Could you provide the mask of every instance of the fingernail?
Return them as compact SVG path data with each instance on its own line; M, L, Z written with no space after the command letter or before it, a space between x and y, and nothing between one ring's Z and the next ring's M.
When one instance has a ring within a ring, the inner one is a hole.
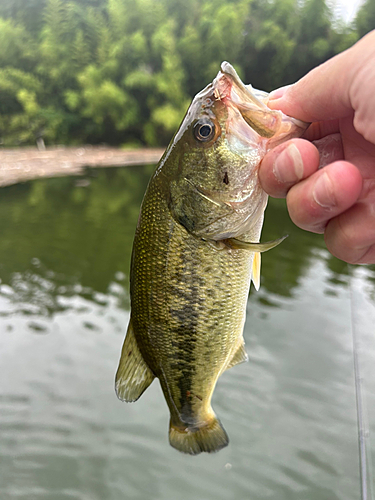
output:
M327 173L324 172L322 175L320 175L316 182L312 192L313 198L317 204L324 208L331 208L337 204L335 199L333 186L332 182Z
M276 89L269 94L269 100L273 100L281 98L285 93L291 86L292 85L288 85L286 86L281 87L277 89Z
M274 163L273 170L274 175L280 182L285 183L290 183L298 181L302 179L304 171L302 158L300 153L297 147L292 143L278 155Z

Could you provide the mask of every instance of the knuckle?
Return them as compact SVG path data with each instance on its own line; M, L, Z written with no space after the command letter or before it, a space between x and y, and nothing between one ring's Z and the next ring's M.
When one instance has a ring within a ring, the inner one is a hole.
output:
M322 211L321 207L317 207L316 205L310 197L304 196L292 188L287 195L287 206L289 214L293 222L299 227L305 230L316 233L323 233L327 222L326 212L324 213L325 217L322 217Z
M355 227L351 225L347 225L343 224L341 218L337 217L329 222L325 231L325 242L328 249L334 256L351 264L355 264L360 263L361 260L367 252L368 248L363 246L360 241Z

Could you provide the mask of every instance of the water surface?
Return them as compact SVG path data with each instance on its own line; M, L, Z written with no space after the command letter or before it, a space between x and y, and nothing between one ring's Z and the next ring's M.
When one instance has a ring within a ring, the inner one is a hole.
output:
M261 291L251 291L244 335L250 361L225 372L215 390L213 406L230 436L230 446L214 455L184 456L170 447L167 438L169 415L157 380L135 405L118 402L113 389L113 381L129 317L129 269L132 240L144 190L154 166L93 170L84 177L40 180L0 190L0 499L93 500L245 499L310 500L353 500L361 498L353 334L357 333L357 352L360 365L367 464L368 500L373 493L372 464L375 449L371 433L375 416L374 354L375 268L348 266L329 255L320 236L307 234L292 226L281 200L272 201L267 210L263 240L274 239L288 232L289 237L282 245L263 255Z

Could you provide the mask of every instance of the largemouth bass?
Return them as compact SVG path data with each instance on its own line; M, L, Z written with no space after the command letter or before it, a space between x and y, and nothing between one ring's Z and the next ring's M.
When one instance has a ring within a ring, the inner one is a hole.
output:
M160 161L144 196L134 241L131 268L131 316L116 377L116 391L119 398L127 402L136 401L157 376L160 382L170 413L169 441L172 446L185 453L216 452L228 444L227 434L211 408L211 399L218 378L225 370L247 359L243 337L246 307L251 279L258 289L260 276L260 252L270 249L281 241L259 243L267 197L258 180L258 168L265 153L279 143L302 134L306 124L267 107L267 94L244 85L230 64L225 61L214 81L196 95L181 125Z

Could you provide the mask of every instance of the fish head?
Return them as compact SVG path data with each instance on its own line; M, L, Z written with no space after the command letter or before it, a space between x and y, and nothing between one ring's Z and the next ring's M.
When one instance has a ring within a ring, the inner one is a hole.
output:
M244 234L257 224L263 214L267 201L267 196L259 184L258 172L261 160L269 149L292 137L301 136L308 125L285 115L280 111L271 110L267 105L268 94L243 84L233 67L224 61L216 78L204 89L195 96L180 127L167 150L159 169L169 180L168 202L173 217L191 233L204 239L219 240L238 236Z

